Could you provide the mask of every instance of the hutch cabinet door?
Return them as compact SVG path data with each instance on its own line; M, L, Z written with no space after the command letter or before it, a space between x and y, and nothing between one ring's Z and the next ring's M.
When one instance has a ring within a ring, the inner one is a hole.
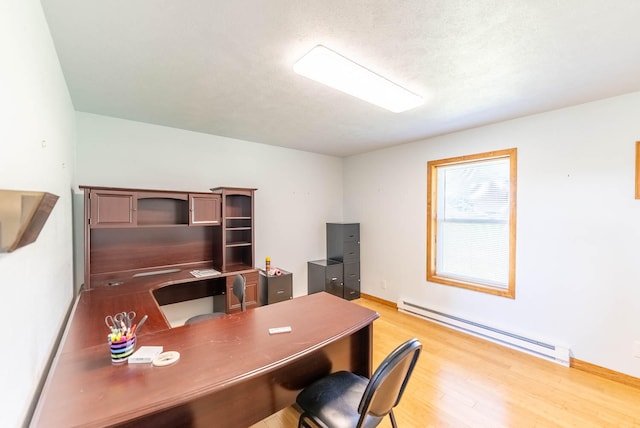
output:
M137 225L137 194L134 192L128 192L104 190L92 190L90 193L90 227L132 227Z
M220 195L211 195L189 194L189 225L218 225L221 221L221 200Z

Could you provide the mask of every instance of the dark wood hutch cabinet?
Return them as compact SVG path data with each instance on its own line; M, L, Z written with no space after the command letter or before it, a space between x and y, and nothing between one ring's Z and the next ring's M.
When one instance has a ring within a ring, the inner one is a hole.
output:
M256 189L236 188L218 187L210 190L222 200L221 209L222 214L221 223L222 227L215 230L215 241L221 245L214 245L213 258L213 266L219 266L224 271L238 265L243 266L254 266L254 193Z
M216 225L220 224L221 211L219 195L203 193L187 193L148 191L134 191L94 188L89 190L89 199L90 203L89 218L91 228L107 227L172 226L187 224L192 225Z
M209 192L192 192L81 186L84 192L85 220L85 241L84 256L85 268L84 289L106 286L123 286L140 278L169 274L188 273L192 270L213 268L224 274L218 278L224 290L231 290L234 272L242 272L247 277L247 307L258 304L257 271L254 267L254 219L253 200L255 189L218 187ZM227 311L239 310L239 303L232 293L227 292ZM213 277L192 280L215 281ZM188 299L188 293L183 293L182 301Z

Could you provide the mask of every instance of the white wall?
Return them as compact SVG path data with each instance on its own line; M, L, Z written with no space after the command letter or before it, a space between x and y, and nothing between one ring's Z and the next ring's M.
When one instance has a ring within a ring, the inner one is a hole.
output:
M256 266L264 266L265 256L271 257L272 265L293 272L294 296L307 294L307 260L326 258L325 239L325 222L341 220L342 214L342 160L338 158L165 127L78 112L77 182L82 185L178 190L205 191L217 186L250 187L258 188L255 198L256 234Z
M345 160L344 219L361 222L362 291L395 302L400 297L507 330L569 346L575 358L640 378L640 359L632 356L634 340L640 340L640 266L637 249L640 242L640 200L634 200L634 174L635 142L640 140L640 92L605 100L351 157ZM426 282L426 168L427 161L511 147L518 148L517 239L516 300ZM387 289L382 288L382 280L387 280Z
M3 350L0 354L0 375L3 390L0 408L0 427L20 426L29 417L31 403L52 350L55 340L72 300L72 260L71 195L75 137L73 108L40 3L36 0L0 1L0 119L0 189L46 191L58 195L59 199L36 241L11 253L0 254L0 311L3 321L2 336Z

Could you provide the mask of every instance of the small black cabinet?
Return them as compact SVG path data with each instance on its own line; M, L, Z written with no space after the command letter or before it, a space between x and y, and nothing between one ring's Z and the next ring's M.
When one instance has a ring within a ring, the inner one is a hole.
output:
M260 270L259 275L260 305L266 305L292 299L292 273L281 270L282 274L280 275L267 275L264 271Z

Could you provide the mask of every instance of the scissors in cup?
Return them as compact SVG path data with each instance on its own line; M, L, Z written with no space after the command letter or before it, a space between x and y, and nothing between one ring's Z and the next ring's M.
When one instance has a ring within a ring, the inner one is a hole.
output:
M114 334L119 331L125 335L131 328L132 322L136 315L134 311L129 312L121 312L116 314L112 316L108 314L105 318L105 324Z
M129 330L131 329L134 320L136 316L136 312L132 311L128 312L125 312L119 313L115 315L116 319L116 321L120 321L121 325L123 322L128 331Z

